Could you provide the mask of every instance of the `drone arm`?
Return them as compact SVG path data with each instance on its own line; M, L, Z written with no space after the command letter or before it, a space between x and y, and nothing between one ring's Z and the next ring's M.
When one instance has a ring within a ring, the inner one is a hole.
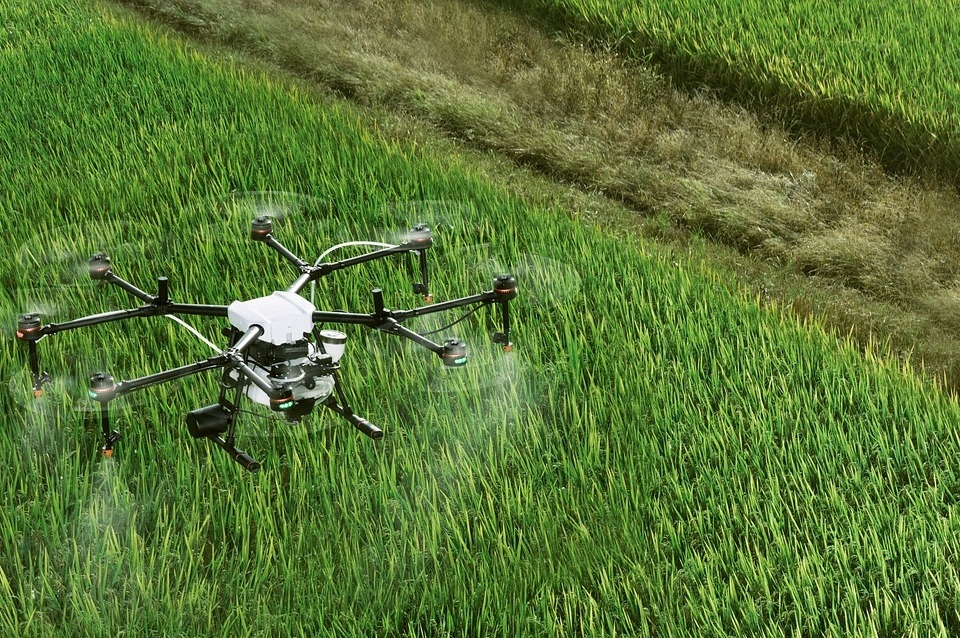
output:
M419 317L435 313L464 307L477 304L499 303L505 309L509 301L516 297L517 287L515 278L510 275L501 275L495 278L493 288L485 292L469 296L407 310L396 310L390 312L390 316L400 321L404 321L410 318Z
M218 305L169 303L162 308L162 314L177 315L179 314L188 315L214 317L228 317L228 306Z
M264 332L260 326L252 326L233 347L222 353L210 357L204 360L176 368L117 383L110 376L100 372L91 377L90 397L98 401L106 402L123 395L157 384L171 381L214 368L230 367L238 370L272 397L280 394L275 386L257 373L243 361L245 350Z
M36 340L42 337L73 329L82 328L135 317L150 316L156 314L156 308L152 306L143 306L139 308L114 311L92 315L65 322L48 324L39 327L31 339Z
M100 404L100 416L101 426L104 443L99 450L106 457L112 456L114 445L120 438L119 431L111 429L110 425L108 405L111 400L120 396L154 385L184 377L214 368L222 367L224 363L222 355L192 364L115 384L113 377L102 372L98 372L91 376L90 381L89 396Z
M107 270L99 279L111 284L118 286L133 296L147 303L154 303L158 298L138 288L131 283L112 273L114 272Z
M282 393L268 380L259 374L248 365L241 359L230 362L231 367L237 370L249 379L255 385L265 392L270 397L272 402L283 402L289 399L287 395Z
M100 451L106 456L111 456L114 444L120 437L119 432L110 430L107 404L113 399L154 385L178 379L212 369L229 367L238 370L267 393L275 404L281 405L292 398L289 391L276 387L249 367L244 361L246 351L263 333L262 327L254 324L243 334L230 349L201 361L134 379L116 383L112 377L102 372L95 373L90 379L89 396L101 404L101 426L103 431L104 443ZM232 454L235 459L251 469L256 463L233 445L232 436L226 440L216 441L219 445Z
M300 271L307 275L311 269L309 264L297 256L276 239L272 234L272 221L269 216L264 215L256 217L252 222L250 238L255 241L264 243L268 246L276 251Z
M137 391L147 387L171 381L212 369L223 367L226 363L222 355L217 355L206 360L149 375L135 379L124 381L116 384L114 392L110 399ZM92 395L96 391L91 389L91 398L98 398Z
M88 259L89 274L94 281L103 281L117 286L148 305L136 310L139 314L134 316L147 316L157 314L185 314L207 316L227 316L227 307L195 304L187 304L171 303L169 296L169 281L167 277L158 277L158 295L152 295L138 288L131 283L113 273L110 258L101 252Z
M262 241L267 245L277 251L282 256L296 267L299 269L308 268L309 264L297 256L284 246L275 238L269 233Z
M378 288L373 291L375 307L374 313L369 314L334 311L313 311L312 318L313 323L334 323L358 325L362 325L379 330L386 320L391 319L396 323L412 318L463 307L475 304L487 304L497 301L494 290L487 292L418 308L406 310L386 310L382 303L382 295Z
M483 293L413 309L389 312L390 317L400 322L410 318L423 316L434 313L474 305L484 305L495 303L499 305L501 318L501 330L493 335L493 342L501 345L505 352L510 352L514 349L510 339L510 323L509 302L517 296L517 281L512 275L504 274L495 277L492 290ZM426 346L441 355L447 365L456 365L458 349L457 345L447 341L439 352L434 348ZM386 331L397 333L420 343L421 336L416 333L406 334L407 330L398 326ZM375 305L381 310L382 305L375 290Z
M88 268L91 279L116 285L131 295L146 303L151 304L167 303L167 286L168 282L165 277L161 277L158 282L160 290L158 296L153 296L113 273L110 259L105 253L98 253L88 258Z
M91 277L117 285L132 295L148 304L145 308L154 309L143 311L143 316L154 314L179 314L218 317L226 317L228 312L227 306L218 305L174 303L169 300L169 281L167 277L158 277L158 294L154 296L141 290L132 284L115 275L110 269Z
M492 291L457 299L440 302L417 308L393 311L391 315L400 322L411 318L418 317L477 304L488 304L495 300Z
M339 311L315 311L311 314L313 323L334 323L352 325L362 325L371 328L375 328L381 324L383 320L371 314L355 313L351 313Z
M509 301L516 297L517 287L515 278L511 275L501 275L495 278L493 287L490 291L418 308L406 310L389 310L384 308L382 293L379 289L373 289L374 312L370 314L320 311L315 311L312 316L313 323L335 323L365 325L370 328L404 337L441 356L447 365L460 365L463 344L457 340L449 340L442 345L435 343L424 336L401 325L402 322L408 319L473 305L499 304L501 309L502 331L494 334L494 341L501 344L506 351L513 349L509 337L510 328Z
M252 373L251 381L260 385L259 381L268 387L261 386L265 391L274 392L274 386L258 375L243 362L243 355L248 347L262 334L263 330L260 326L252 326L237 342L230 350L212 356L204 360L138 378L115 383L112 377L101 372L94 374L91 378L90 397L101 402L107 402L117 397L154 385L171 381L212 369L227 367L231 367Z
M436 343L424 336L403 326L395 319L389 319L375 328L379 331L400 336L405 338L441 356L444 356L445 346Z
M342 269L394 255L414 251L426 250L427 246L423 242L415 241L412 241L394 246L383 248L346 259L335 262L326 262L318 265L317 268L323 273L319 276L325 275L333 271Z
M336 262L325 262L312 267L308 265L303 270L303 274L286 290L298 293L310 282L323 277L335 271L340 270L393 255L414 251L423 251L424 247L413 242L409 242L399 245L381 249Z
M138 308L113 311L92 315L61 323L53 323L41 326L27 338L21 337L21 340L30 340L35 341L45 336L69 330L87 327L138 317L154 316L158 314L181 314L216 317L227 317L228 306L212 306L196 304L169 304L161 311L156 305L146 305Z

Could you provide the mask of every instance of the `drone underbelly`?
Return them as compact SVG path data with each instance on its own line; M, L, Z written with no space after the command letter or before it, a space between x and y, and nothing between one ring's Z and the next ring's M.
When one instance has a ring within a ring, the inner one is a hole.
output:
M295 402L306 399L323 402L333 391L336 383L331 375L314 376L303 372L314 362L308 356L304 356L291 359L285 362L289 369L301 371L301 375L288 380ZM270 397L259 386L252 384L248 384L245 390L246 397L255 402L267 406L271 405ZM269 378L271 370L251 361L250 366L257 374ZM317 349L310 343L311 355Z

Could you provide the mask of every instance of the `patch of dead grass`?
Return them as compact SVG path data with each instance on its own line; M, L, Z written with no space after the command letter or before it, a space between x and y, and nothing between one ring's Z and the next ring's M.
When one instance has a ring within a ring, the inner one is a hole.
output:
M951 320L960 279L960 200L949 186L886 175L876 162L852 149L829 148L815 140L798 140L739 106L718 101L705 91L675 88L654 69L623 58L614 49L587 45L574 37L550 32L519 12L506 10L495 3L415 0L125 0L207 41L234 47L340 93L357 102L412 117L467 145L502 157L562 182L615 200L649 221L638 225L646 234L685 241L693 231L777 267L853 292L856 308L824 303L841 327L869 334L886 326L912 325L902 337L923 351L925 326L939 326L927 360L933 370L960 369L955 348L944 348L941 328L960 338L960 322ZM754 287L769 276L762 268L751 275Z

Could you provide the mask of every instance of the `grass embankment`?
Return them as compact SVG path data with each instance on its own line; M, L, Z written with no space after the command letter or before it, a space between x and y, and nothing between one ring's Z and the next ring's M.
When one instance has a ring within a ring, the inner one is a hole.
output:
M704 81L741 101L749 98L782 121L809 127L826 136L846 135L857 144L868 144L890 167L925 172L941 170L955 182L960 175L960 89L954 72L960 65L960 50L953 35L960 32L960 17L951 3L942 1L896 4L861 1L824 5L814 2L767 3L758 1L702 2L698 0L677 0L647 4L617 0L552 0L532 4L559 9L638 53L659 57L675 75L687 81Z
M492 263L521 264L514 359L493 359L481 340L473 339L479 367L444 376L434 357L351 331L343 374L358 410L388 431L376 445L322 413L301 426L263 431L255 418L245 420L246 448L268 462L260 475L247 475L217 451L187 438L182 413L214 399L212 377L146 391L140 403L116 413L125 435L112 462L96 458L96 425L76 411L69 389L35 404L22 382L0 395L7 421L0 451L10 500L0 512L0 630L23 636L135 634L551 635L621 633L633 635L886 634L933 628L945 636L958 630L958 475L952 465L960 452L956 406L919 378L779 316L731 292L695 264L664 259L653 248L574 223L560 211L528 208L451 155L432 155L384 140L347 109L325 105L309 92L208 60L175 41L78 4L46 0L0 11L6 30L0 61L0 93L8 96L0 120L0 203L11 256L0 267L2 315L6 324L41 290L57 290L56 319L128 302L122 292L64 279L71 248L95 247L100 236L123 240L115 271L148 289L154 275L168 275L177 300L219 302L262 294L292 275L288 266L247 239L249 211L230 205L236 191L292 191L310 194L287 241L299 253L314 254L345 235L362 238L439 208L448 221L433 256L437 298L487 287ZM122 379L208 354L201 343L160 319L58 336L40 342L46 368L59 375L85 374L84 361L108 358L108 370ZM406 305L404 273L384 266L336 279L321 289L323 306L365 309L372 284L383 285L391 306ZM2 343L3 378L23 381L19 345L7 334ZM475 338L489 328L480 317L457 328Z
M595 40L593 49L568 32L555 35L556 26L511 4L450 0L441 4L417 0L248 3L226 0L124 1L228 54L268 63L373 109L393 136L436 147L438 130L487 159L485 170L531 201L556 202L586 218L671 243L681 252L696 251L765 297L792 307L797 314L823 316L839 334L853 334L863 345L880 338L955 389L960 386L960 246L956 243L958 198L954 188L933 182L890 177L876 162L854 150L839 151L791 135L763 117L705 96L678 91L656 68L642 66Z

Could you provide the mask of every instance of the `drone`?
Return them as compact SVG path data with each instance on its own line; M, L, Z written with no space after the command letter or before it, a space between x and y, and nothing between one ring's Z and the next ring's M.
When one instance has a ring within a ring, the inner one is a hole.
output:
M168 277L157 277L157 295L149 294L114 273L109 256L101 252L90 257L87 263L90 277L101 284L116 285L144 304L139 307L96 314L60 323L42 324L39 313L20 314L15 337L26 346L34 397L40 398L52 375L41 370L37 344L41 339L61 332L140 317L167 316L183 323L179 315L226 318L231 326L222 330L230 345L222 350L208 342L216 353L203 360L137 378L119 381L101 370L90 375L88 397L98 403L103 442L99 453L110 458L121 433L110 426L109 402L139 390L211 370L221 370L218 401L185 414L188 433L195 439L209 439L249 472L259 471L261 464L236 446L238 414L245 399L264 406L295 424L319 405L329 408L371 439L379 440L384 431L352 410L338 373L347 335L325 324L359 325L409 340L439 356L444 367L461 367L468 361L467 343L454 337L437 344L428 337L435 332L421 334L402 325L408 319L465 307L470 315L488 304L499 307L500 328L491 338L506 352L511 352L509 302L517 296L517 281L512 274L497 275L489 291L435 304L429 289L427 251L435 243L430 229L425 223L414 226L399 245L350 241L327 250L311 266L274 238L272 218L262 214L252 220L250 238L276 251L298 271L292 285L262 297L235 301L228 305L181 304L170 299ZM340 270L395 255L410 254L419 265L419 281L413 284L413 293L421 296L425 305L403 310L385 309L382 289L372 288L372 313L319 310L300 293L307 285ZM335 249L348 245L372 245L378 249L338 261L322 261Z

